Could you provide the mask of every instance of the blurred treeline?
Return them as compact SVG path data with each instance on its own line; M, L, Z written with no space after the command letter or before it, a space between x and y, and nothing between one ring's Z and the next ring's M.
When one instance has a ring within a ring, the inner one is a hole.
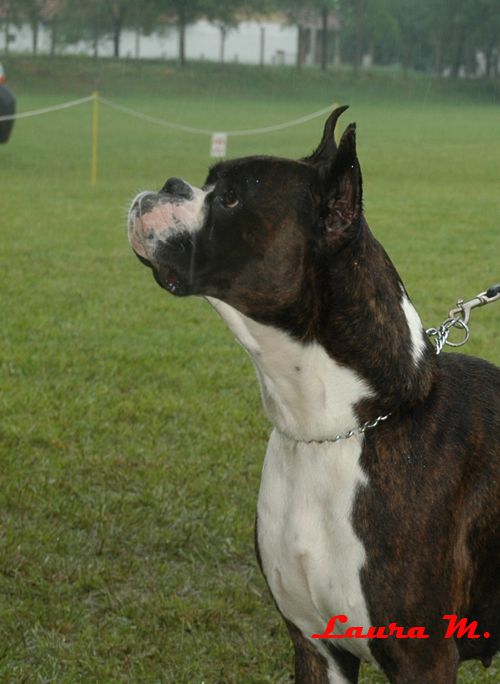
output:
M170 26L179 32L178 64L185 64L186 26L203 17L219 26L222 44L227 33L241 21L252 19L263 21L273 18L297 26L296 66L301 67L313 48L313 61L325 68L330 64L351 64L355 70L367 65L393 65L440 75L498 78L500 55L500 0L0 0L0 22L4 37L4 52L9 51L9 32L13 26L26 22L31 25L33 53L37 52L40 26L45 26L51 35L51 53L55 54L63 46L82 40L88 41L97 57L100 40L112 38L115 56L120 57L120 40L123 29L132 29L144 35Z

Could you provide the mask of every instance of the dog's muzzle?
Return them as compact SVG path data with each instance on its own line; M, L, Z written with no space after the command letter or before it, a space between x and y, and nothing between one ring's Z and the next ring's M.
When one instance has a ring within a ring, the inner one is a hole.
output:
M207 213L206 198L212 188L203 190L192 186L177 178L170 178L158 193L147 191L136 196L131 205L128 218L130 243L135 253L142 263L150 267L158 284L171 293L181 297L192 293L194 271L192 259L197 233L202 229Z
M195 188L178 178L170 178L158 193L147 191L139 193L134 199L131 206L128 219L129 229L129 238L132 248L139 257L153 264L156 262L155 256L160 242L166 244L171 237L184 233L192 234L201 228L205 214L204 203L207 193L199 188Z

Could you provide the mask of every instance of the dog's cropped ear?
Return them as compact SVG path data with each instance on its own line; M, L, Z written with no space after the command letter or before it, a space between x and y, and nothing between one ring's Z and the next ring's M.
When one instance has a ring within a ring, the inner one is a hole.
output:
M335 129L336 123L341 114L348 108L348 105L336 108L329 117L325 124L322 139L316 150L310 155L301 160L314 164L320 164L332 161L337 151L337 147L335 139Z
M341 139L333 164L323 166L320 171L326 204L324 215L324 224L325 238L328 244L336 247L352 236L357 229L362 212L362 175L356 152L356 126L353 122L346 129Z

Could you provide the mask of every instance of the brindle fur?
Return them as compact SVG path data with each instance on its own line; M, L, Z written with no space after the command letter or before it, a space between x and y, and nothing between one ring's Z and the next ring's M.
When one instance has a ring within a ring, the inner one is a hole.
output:
M179 284L176 293L216 296L252 319L284 330L302 343L319 342L334 360L356 371L375 391L375 396L355 407L359 423L391 410L391 419L366 435L360 461L369 484L358 492L353 511L354 528L366 551L366 562L361 572L362 587L373 625L424 625L431 637L426 640L392 638L371 641L371 651L392 684L453 684L460 660L479 658L487 665L500 645L500 553L499 542L500 370L483 360L445 353L437 358L428 340L417 366L412 356L410 331L401 306L402 283L387 254L371 233L363 216L361 173L356 155L354 124L348 127L337 149L333 134L340 109L327 122L321 143L315 152L299 162L269 157L250 157L217 164L209 173L206 187L214 187L205 224L197 236L178 235L159 247L154 275L163 286L174 271ZM291 623L286 622L296 651L296 684L328 684L327 661ZM478 632L490 632L489 639L443 639L445 613L478 621ZM358 659L329 645L325 646L349 682L358 681ZM222 211L218 201L229 188L242 199L237 209Z

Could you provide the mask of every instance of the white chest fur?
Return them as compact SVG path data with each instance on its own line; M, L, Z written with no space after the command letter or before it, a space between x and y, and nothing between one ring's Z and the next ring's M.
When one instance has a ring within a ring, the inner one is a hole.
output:
M358 463L362 438L353 438L334 444L302 444L286 439L275 430L271 436L264 465L258 504L257 526L259 547L264 572L274 597L282 613L308 637L315 632L323 632L329 619L335 615L344 614L349 620L343 627L358 625L367 628L370 624L367 608L361 588L359 574L365 558L363 545L353 530L351 519L353 502L358 488L366 485L366 479ZM372 659L366 640L344 639L341 643L342 647L365 659Z
M332 439L336 434L346 432L357 425L353 407L360 400L374 395L368 384L354 371L335 362L320 345L315 343L304 345L294 340L284 332L270 326L263 325L245 316L229 305L208 296L208 300L225 321L254 361L260 383L263 405L270 420L281 432L296 440L306 441Z

